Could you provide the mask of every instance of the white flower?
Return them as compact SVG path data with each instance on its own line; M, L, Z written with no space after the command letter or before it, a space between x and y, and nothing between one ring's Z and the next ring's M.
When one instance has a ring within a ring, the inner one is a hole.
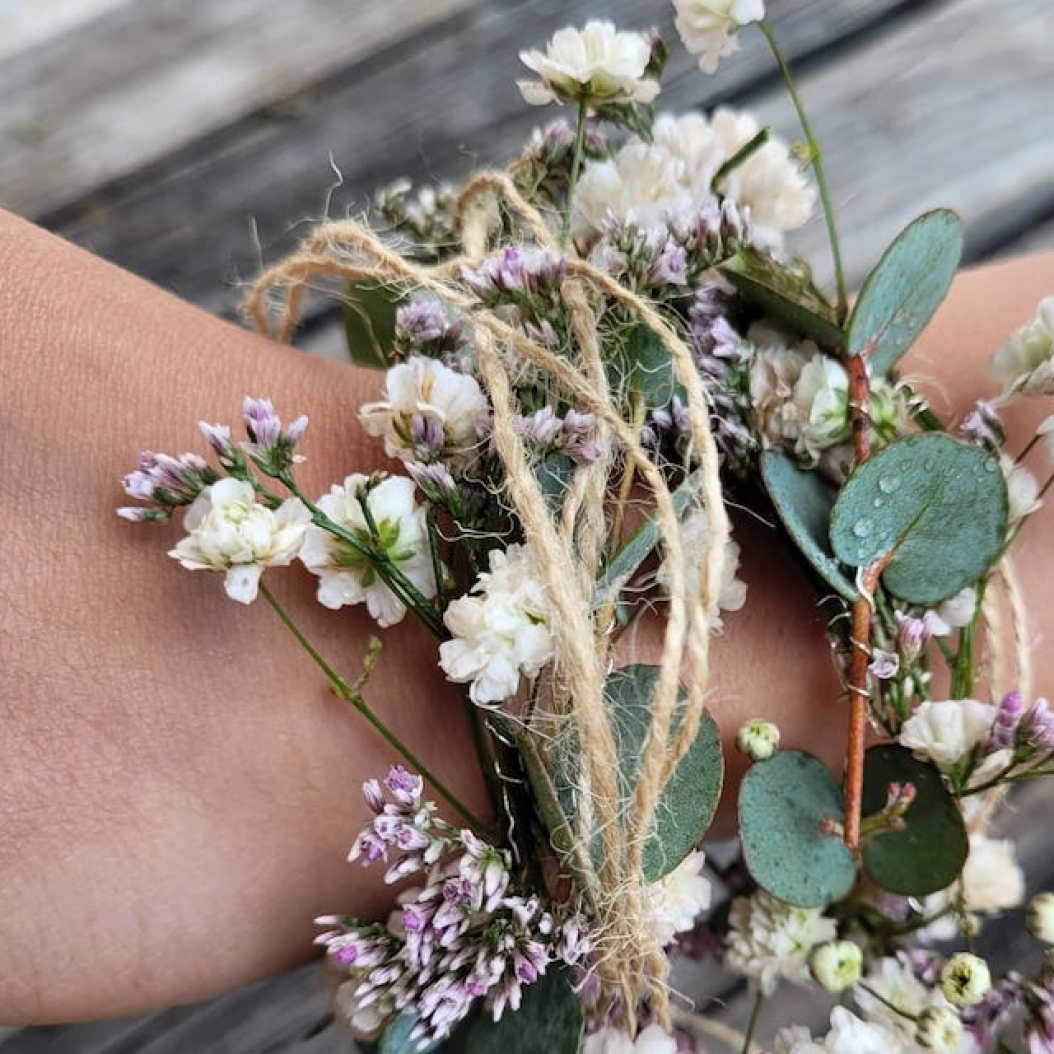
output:
M549 605L542 584L535 578L529 550L526 546L513 544L505 550L491 549L489 560L490 572L481 573L472 593L454 600L447 607L443 620L454 637L440 645L440 665L450 680L459 683L471 682L469 696L477 705L487 705L511 698L518 690L521 674L533 679L553 657L553 644L549 628Z
M168 553L188 569L225 570L225 589L229 598L247 604L256 599L260 577L265 566L284 566L292 562L301 547L311 516L299 498L288 499L273 511L258 503L251 483L231 478L224 478L205 488L188 508L184 520L184 527L190 533Z
M1019 906L1023 901L1025 889L1024 875L1016 859L1014 843L1008 840L994 839L978 833L970 835L969 853L961 875L961 887L966 909L970 911L1000 911Z
M1029 931L1036 938L1046 943L1054 944L1054 893L1045 891L1037 894L1030 899L1026 911L1026 924Z
M883 1023L864 1021L843 1007L835 1007L831 1012L830 1020L831 1030L821 1039L813 1040L803 1026L795 1026L781 1030L776 1037L774 1049L775 1054L915 1054L915 1047Z
M598 235L609 218L645 229L665 224L690 223L702 207L715 201L710 184L718 169L756 134L760 127L751 116L721 108L709 119L699 114L661 114L654 123L652 144L631 140L612 159L586 163L575 194L574 232L576 241L588 241ZM784 231L802 226L812 213L816 193L782 141L774 137L725 178L720 188L723 194L750 213L754 242L767 247L780 248Z
M843 991L853 985L859 980L862 970L863 954L859 945L848 940L830 942L817 946L810 959L810 970L815 980L828 991L834 993Z
M683 578L687 597L698 597L701 587L701 565L700 556L709 544L710 527L708 517L704 509L695 505L680 523L681 546L684 558ZM738 611L745 605L747 588L745 581L735 577L739 564L740 546L729 537L725 548L722 579L717 600L719 610ZM656 571L656 583L668 593L672 580L672 570L667 555ZM717 619L714 628L719 629L722 623Z
M975 1005L981 1001L991 988L991 975L987 963L979 957L969 952L958 952L951 956L945 963L941 971L941 989L946 999L956 1007L966 1007Z
M967 626L973 619L976 612L977 600L976 590L971 587L966 587L954 596L940 604L936 611L936 615L945 626L945 635L952 628L961 628Z
M331 609L365 602L370 615L384 628L401 621L407 611L405 604L381 579L372 561L353 544L320 527L311 526L299 556L309 570L319 576L318 601ZM427 540L426 511L414 501L415 484L406 477L390 476L369 489L367 504L380 537L379 542L387 557L425 598L430 599L436 595L435 576ZM335 485L317 502L323 512L339 526L369 546L371 535L357 492L371 482L369 476L352 473L341 485Z
M773 755L779 747L781 736L780 730L777 725L763 718L752 718L743 724L738 730L735 741L737 749L753 761L765 760Z
M698 56L700 69L707 74L715 72L721 59L739 49L735 34L741 26L761 20L765 14L763 0L674 0L676 29L687 51L691 54Z
M383 400L361 406L359 417L365 431L372 436L383 436L387 455L415 462L428 462L441 458L449 462L464 462L478 441L480 430L489 413L488 403L475 377L451 369L436 359L415 356L387 370Z
M764 994L770 995L781 978L798 983L807 983L809 979L808 958L815 945L835 939L837 926L834 921L823 916L819 910L795 907L779 900L762 890L749 897L734 899L729 916L730 928L727 939L726 963L757 983Z
M765 445L789 447L804 462L812 466L818 463L824 451L839 446L849 435L849 410L848 377L841 364L819 352L815 345L807 341L794 349L773 345L760 347L751 362L749 384L756 425Z
M582 30L569 27L557 31L549 42L545 53L536 50L520 52L520 61L540 77L540 81L519 81L518 85L525 100L531 105L544 105L553 101L571 102L583 99L595 104L634 102L650 103L659 92L659 82L645 76L651 53L650 43L639 32L618 32L612 22L591 19Z
M934 995L929 988L922 983L907 964L893 957L887 956L872 964L862 983L854 991L854 998L862 1014L869 1020L888 1025L898 1032L909 1028L910 1024L902 1014L913 1018L934 1001Z
M700 873L705 865L705 853L693 850L679 865L657 882L650 884L646 890L646 915L659 943L665 946L671 942L676 934L691 928L701 912L710 906L712 893L711 882Z
M1015 331L992 356L989 369L991 376L1003 384L1003 399L1016 394L1035 396L1054 393L1054 299L1053 295L1040 302L1035 318Z
M997 711L995 707L973 699L927 701L920 704L901 729L899 740L902 745L927 758L943 771L949 771L966 758L972 750L987 738Z
M963 1039L963 1024L957 1012L948 1006L932 1006L924 1009L918 1017L916 1024L915 1040L919 1046L936 1054L952 1054L956 1051Z
M656 1023L648 1026L639 1033L635 1040L623 1030L612 1027L604 1027L585 1037L581 1054L676 1054L677 1042Z
M1042 500L1038 498L1039 486L1034 475L1022 465L1016 464L1010 456L1003 454L1000 458L1000 466L1007 484L1008 500L1008 521L1011 525L1034 512L1042 505Z

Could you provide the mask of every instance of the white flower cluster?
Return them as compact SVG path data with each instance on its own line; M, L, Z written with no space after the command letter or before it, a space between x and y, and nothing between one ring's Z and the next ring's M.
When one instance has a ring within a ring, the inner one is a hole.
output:
M676 15L675 23L678 33L688 52L698 57L700 69L707 74L715 72L721 59L738 49L736 35L740 27L761 20L765 15L763 0L674 0Z
M710 907L712 892L711 882L701 873L705 863L705 853L693 850L682 862L659 881L646 888L648 921L660 944L668 945L677 934L692 929L701 912Z
M990 374L1003 384L1003 400L1016 395L1037 396L1054 394L1054 295L1041 300L1035 318L1014 332L1006 342L993 354L990 365Z

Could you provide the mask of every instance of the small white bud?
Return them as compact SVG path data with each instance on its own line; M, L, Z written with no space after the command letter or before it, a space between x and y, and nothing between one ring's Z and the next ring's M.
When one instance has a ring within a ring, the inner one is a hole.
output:
M749 720L740 727L736 737L736 747L753 761L765 760L773 755L779 746L781 736L779 728L773 723L761 718L754 718Z
M959 1008L975 1005L983 999L991 987L991 976L987 963L976 955L966 952L959 952L948 958L941 971L941 990L950 1003Z
M826 990L833 993L841 992L850 987L858 981L862 972L862 952L859 946L850 940L826 942L814 950L810 959L810 968L813 978Z
M1033 897L1027 906L1026 913L1026 925L1031 935L1044 942L1054 944L1054 892L1041 892Z
M963 1027L959 1016L951 1007L941 1006L931 1006L922 1010L917 1019L915 1041L919 1046L936 1054L949 1054L958 1047L963 1035Z

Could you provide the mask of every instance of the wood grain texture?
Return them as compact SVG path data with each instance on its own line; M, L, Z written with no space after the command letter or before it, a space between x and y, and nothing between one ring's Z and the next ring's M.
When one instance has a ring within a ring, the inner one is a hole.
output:
M562 0L480 0L454 17L385 54L356 63L288 104L280 117L272 107L172 155L132 180L102 189L47 220L64 234L121 264L213 309L231 309L239 294L229 286L258 271L261 253L253 241L258 236L267 260L291 247L300 220L321 215L330 196L331 215L360 208L376 187L405 173L419 179L462 177L477 158L493 163L513 156L533 125L555 118L557 110L525 107L515 86L518 49L543 42L561 24L601 14L631 26L657 25L672 39L668 0L578 0L570 11ZM847 34L857 33L902 6L889 0L776 0L773 16L792 55L829 54ZM710 79L700 75L689 57L678 51L672 63L664 105L681 109L741 94L771 75L773 66L759 34L744 34L744 50ZM339 169L344 183L330 195L337 178L332 168Z

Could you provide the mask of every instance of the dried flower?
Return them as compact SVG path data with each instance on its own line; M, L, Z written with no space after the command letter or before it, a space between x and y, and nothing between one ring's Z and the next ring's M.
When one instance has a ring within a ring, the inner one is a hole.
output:
M960 952L950 956L941 971L941 991L951 1004L958 1007L967 1007L980 1002L991 988L991 976L987 963L976 955L966 952Z
M145 451L140 456L138 468L123 478L122 485L127 496L149 503L143 506L123 507L116 510L122 518L135 522L150 521L163 522L169 518L173 509L191 504L204 488L220 479L219 475L197 454L187 453L175 458L168 455Z
M693 850L681 863L661 879L646 888L646 916L658 942L663 945L671 943L678 933L691 929L701 912L710 906L712 890L710 881L701 874L705 861L705 853Z
M651 44L641 33L619 31L609 21L591 20L581 30L568 27L556 32L549 42L545 52L534 50L520 52L520 61L540 77L540 81L519 81L518 85L525 100L532 105L585 101L594 105L631 102L650 103L659 92L659 82L645 75L651 59Z
M1026 924L1029 931L1034 937L1048 944L1054 944L1054 892L1041 892L1032 897L1027 906L1026 913Z
M184 521L188 535L168 553L187 569L225 571L225 590L231 599L247 604L256 599L260 577L265 566L287 566L298 555L311 519L310 513L298 498L287 499L274 511L257 502L253 486L248 482L226 477L204 489L187 510Z
M581 1054L676 1054L678 1048L676 1040L657 1024L652 1024L644 1028L635 1038L625 1031L614 1027L604 1027L586 1036L583 1043Z
M943 1006L929 1006L921 1011L916 1022L915 1039L919 1046L936 1054L953 1054L963 1038L963 1026L960 1017L952 1008Z
M549 605L542 584L535 578L529 548L514 543L505 550L493 549L489 556L489 572L481 573L472 593L451 601L444 615L444 620L453 637L439 646L440 665L450 680L460 683L470 683L469 696L478 706L499 703L512 697L518 689L521 675L533 679L553 657L553 645L549 625Z
M288 427L284 427L270 400L246 396L243 405L243 419L250 442L243 444L243 448L257 466L268 475L279 476L298 461L302 460L294 451L306 429L309 419L304 415L299 415Z
M1024 875L1017 861L1014 843L1008 840L990 838L974 831L970 836L968 856L960 877L961 892L965 907L968 911L985 912L1000 911L1019 906L1024 898L1025 886Z
M687 52L698 56L700 69L707 74L715 72L721 59L738 50L737 33L742 26L761 20L765 15L763 0L673 0L676 13L675 25Z
M855 984L861 976L863 959L863 954L860 946L851 941L842 940L824 943L814 949L809 961L810 970L815 980L829 992L841 992Z
M1032 320L1015 331L992 356L989 371L992 377L1003 384L1002 401L1017 395L1036 396L1054 393L1054 299L1053 295L1040 302L1036 315Z
M987 741L996 715L996 707L971 699L941 701L926 701L920 704L902 727L899 738L901 744L931 761L943 771L950 771L970 756L973 750Z
M762 761L772 756L779 747L781 736L779 728L773 723L762 718L751 718L738 729L735 742L738 750L754 761Z
M346 605L365 603L371 616L384 628L401 621L407 610L405 602L384 582L377 568L378 559L390 563L428 600L436 595L435 575L427 540L426 510L414 501L414 484L409 478L393 476L379 480L360 474L348 475L343 485L333 485L317 504L337 527L358 540L358 545L322 527L311 525L299 556L309 571L319 576L318 602L334 610ZM365 495L365 503L378 533L374 537L359 495Z

